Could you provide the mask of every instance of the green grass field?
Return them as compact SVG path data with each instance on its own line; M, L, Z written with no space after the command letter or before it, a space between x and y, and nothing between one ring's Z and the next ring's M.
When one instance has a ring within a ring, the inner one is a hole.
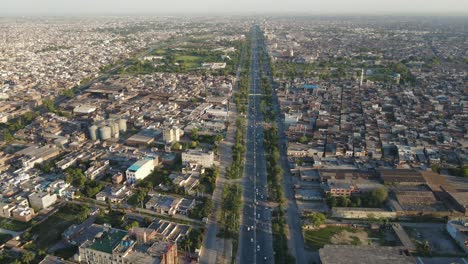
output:
M200 67L201 63L203 62L203 58L199 56L185 55L175 55L175 61L180 63L181 61L182 63L182 65L186 68L195 68Z
M14 219L12 219L4 218L0 217L0 228L7 229L7 230L16 231L16 232L24 230L30 226L30 224L25 222L18 221Z

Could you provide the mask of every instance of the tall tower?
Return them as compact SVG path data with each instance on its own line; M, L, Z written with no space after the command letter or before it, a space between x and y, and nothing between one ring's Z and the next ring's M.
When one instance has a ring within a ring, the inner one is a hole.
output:
M364 73L364 69L362 67L361 72L361 73L359 85L362 86L363 84Z
M395 76L395 81L398 86L400 84L401 76L401 75L397 73Z

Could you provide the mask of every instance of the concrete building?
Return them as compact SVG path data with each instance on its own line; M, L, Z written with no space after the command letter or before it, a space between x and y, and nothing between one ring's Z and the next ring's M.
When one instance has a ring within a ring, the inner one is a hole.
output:
M0 217L9 218L12 216L12 212L16 207L16 205L14 204L10 204L0 203Z
M12 212L12 218L13 218L19 221L25 222L29 222L35 215L35 213L33 209L26 206L17 206Z
M190 163L194 163L202 166L206 168L210 167L214 165L214 155L213 151L206 152L200 149L191 150L189 149L182 153L182 161L183 165L186 165Z
M157 159L154 159L146 158L136 162L127 169L126 172L127 182L131 184L135 183L137 181L145 178L149 175L151 174L157 164Z
M181 136L182 136L183 132L180 128L176 127L172 127L163 130L163 139L166 143L170 143L179 141Z
M33 193L28 196L29 202L31 206L31 207L35 207L40 209L44 209L47 208L53 204L57 201L57 196L56 194L52 194L52 195L46 192L42 192L40 193Z
M177 264L177 249L176 244L169 242L157 241L147 246L141 247L137 245L136 241L130 238L126 231L107 227L102 227L102 231L96 234L94 238L90 240L86 240L79 248L79 263L100 264L121 264L119 263L136 264L148 263L151 264Z

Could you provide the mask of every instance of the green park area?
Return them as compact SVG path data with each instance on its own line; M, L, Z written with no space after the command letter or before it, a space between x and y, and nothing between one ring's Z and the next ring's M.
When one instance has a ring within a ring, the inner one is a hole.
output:
M128 62L126 67L123 68L120 73L123 74L137 75L142 74L150 74L154 72L169 72L184 73L189 72L206 71L201 67L203 62L226 62L226 69L210 70L212 74L222 74L233 73L237 64L240 53L238 49L233 52L226 52L221 50L213 49L213 47L208 46L200 48L200 46L186 45L182 47L161 48L153 51L148 55L153 56L158 56L162 57L151 60L133 59ZM226 55L230 58L225 57Z
M67 228L73 224L78 224L82 222L87 218L89 213L89 209L87 206L72 204L68 204L59 209L58 211L43 222L35 226L28 232L23 233L22 239L28 241L31 239L35 239L33 244L35 249L39 249L43 250L47 249L52 246L61 239L61 235Z
M22 231L29 227L30 225L29 223L23 222L13 219L4 218L0 217L0 228L1 228L17 232Z

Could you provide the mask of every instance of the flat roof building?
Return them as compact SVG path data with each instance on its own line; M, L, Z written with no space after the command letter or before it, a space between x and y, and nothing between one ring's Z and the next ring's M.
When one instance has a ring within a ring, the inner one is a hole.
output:
M157 163L155 159L146 158L141 160L140 160L131 165L126 171L127 182L131 184L135 183L136 181L141 180L147 177L154 169Z

